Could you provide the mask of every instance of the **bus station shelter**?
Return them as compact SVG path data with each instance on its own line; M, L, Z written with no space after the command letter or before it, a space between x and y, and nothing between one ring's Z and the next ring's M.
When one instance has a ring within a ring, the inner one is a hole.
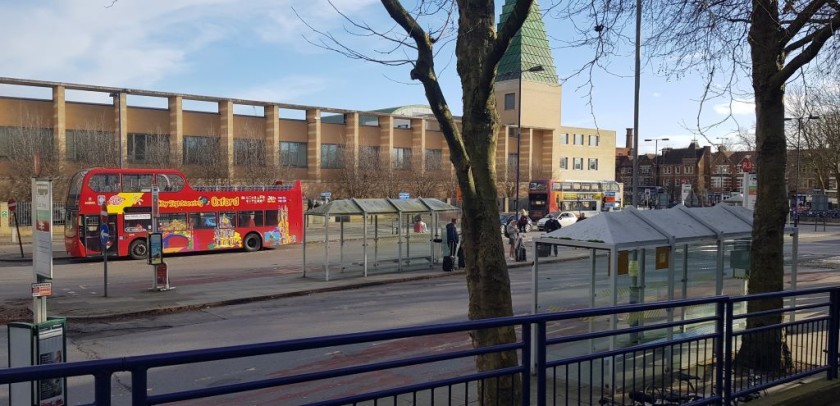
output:
M596 307L596 297L600 301L597 306L614 306L618 304L646 302L646 296L651 300L668 300L683 299L692 296L708 296L724 294L725 270L730 273L729 283L733 279L746 281L752 232L753 212L743 207L724 205L701 208L687 208L682 204L672 208L660 210L639 210L629 206L618 212L607 212L552 232L534 240L534 252L540 252L540 244L590 250L591 276L589 283L589 307ZM550 264L535 255L532 277L533 300L532 313L540 312L540 268L549 269ZM797 279L798 228L786 227L785 234L792 237L790 252L790 288L795 290ZM657 283L661 290L659 294L646 294L645 289L651 290ZM696 256L705 256L709 265L698 264ZM695 260L694 265L689 269L690 247ZM610 319L610 327L616 329L616 317ZM599 252L602 264L596 267L596 256ZM600 278L600 287L596 292L596 278ZM661 282L652 282L650 278L659 278ZM645 256L654 252L652 260ZM636 260L631 259L635 251Z
M432 198L398 199L385 198L381 199L352 199L334 200L326 204L306 211L303 215L311 217L324 217L324 236L322 268L324 272L324 280L329 281L331 277L331 265L330 218L335 218L338 222L338 270L343 272L352 264L360 265L363 277L368 277L370 267L379 270L394 268L398 272L407 268L410 264L427 263L430 270L438 260L436 245L442 241L437 232L441 227L440 215L444 213L460 212L460 208ZM346 224L358 225L349 220L361 217L361 231L362 247L361 258L345 258ZM412 253L411 236L415 217L426 214L429 218L428 231L428 252L424 248L420 254ZM395 233L397 240L396 256L380 255L380 221L383 216L390 221L396 220L395 227L391 228ZM303 245L303 259L304 277L307 277L308 239L304 230ZM368 239L372 227L373 251L368 249Z

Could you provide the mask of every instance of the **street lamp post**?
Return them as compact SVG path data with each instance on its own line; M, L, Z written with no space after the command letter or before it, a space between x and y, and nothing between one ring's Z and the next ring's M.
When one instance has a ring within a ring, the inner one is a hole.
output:
M655 141L655 147L654 154L655 152L654 163L655 170L654 177L654 184L655 188L659 186L658 183L658 171L659 173L658 164L658 141L662 140L663 141L669 141L669 138L654 138L650 139L644 139L645 142ZM656 204L658 207L659 199L659 193L656 193Z
M821 116L810 115L806 117L802 116L791 118L784 118L785 121L789 121L796 120L797 122L796 163L793 189L794 195L791 201L791 209L794 221L794 227L798 227L799 221L798 200L799 179L800 169L800 140L802 129L802 123L803 119L814 120L819 120Z
M514 206L517 216L519 211L520 191L520 183L521 141L522 113L522 85L523 73L528 72L539 72L544 71L544 67L541 65L537 65L528 69L519 71L519 78L517 98L518 98L518 108L517 115L518 113L517 126L517 149L516 172L516 180L515 197Z

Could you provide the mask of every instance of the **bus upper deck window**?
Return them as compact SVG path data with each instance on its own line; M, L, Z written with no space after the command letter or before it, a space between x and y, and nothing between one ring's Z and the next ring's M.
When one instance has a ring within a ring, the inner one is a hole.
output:
M118 193L120 190L120 178L118 174L95 174L90 177L88 181L88 186L92 191L100 193Z
M152 184L152 174L127 174L123 176L123 192L139 192L150 191Z
M185 182L184 178L177 174L172 173L170 174L157 174L156 176L157 184L162 192L178 192L182 190L184 186Z

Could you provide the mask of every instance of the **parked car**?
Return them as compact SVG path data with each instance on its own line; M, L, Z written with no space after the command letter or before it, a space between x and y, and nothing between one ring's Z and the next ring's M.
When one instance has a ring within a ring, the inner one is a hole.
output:
M575 223L579 220L576 214L571 212L556 212L549 215L552 215L560 222L561 228L566 227ZM548 219L548 215L537 222L537 227L539 231L544 231L545 225Z
M513 219L518 220L519 216L515 213L510 212L506 213L500 213L500 231L504 234L504 228L509 221ZM530 232L536 228L536 226L532 220L528 217L528 223L526 226L526 232Z

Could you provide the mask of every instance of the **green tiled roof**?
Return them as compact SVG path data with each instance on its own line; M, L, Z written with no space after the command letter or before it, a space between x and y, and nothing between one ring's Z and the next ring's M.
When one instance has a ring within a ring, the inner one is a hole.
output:
M518 79L521 71L525 80L557 84L558 80L552 54L549 46L541 12L538 4L535 0L519 32L515 35L500 62L497 68L497 81ZM506 0L500 18L498 29L503 25L517 0ZM537 66L542 66L544 70L536 72L527 72L527 70Z

